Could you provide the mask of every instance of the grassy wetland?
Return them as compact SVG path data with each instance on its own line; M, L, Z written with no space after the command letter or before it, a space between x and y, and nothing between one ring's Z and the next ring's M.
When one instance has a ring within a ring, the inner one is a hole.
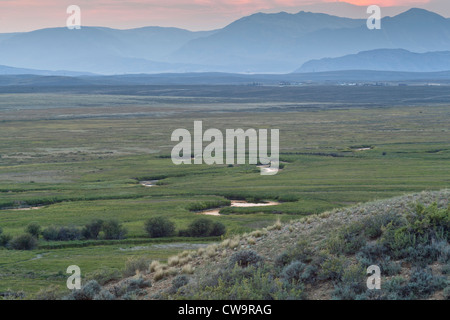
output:
M67 279L66 268L70 265L79 265L83 277L89 278L106 269L121 273L128 260L142 258L166 262L169 257L182 251L219 241L220 237L184 237L177 234L162 238L149 238L144 228L145 220L162 215L174 222L176 231L185 229L196 219L203 216L196 209L220 208L220 216L209 216L211 220L221 222L226 228L225 238L254 231L272 225L278 220L285 222L365 202L418 192L447 189L450 184L450 139L449 124L450 115L448 87L368 87L310 86L290 88L275 87L217 86L139 86L127 88L95 87L89 88L54 88L2 90L0 95L0 227L3 233L14 237L24 233L25 228L33 221L43 229L53 226L70 226L81 228L95 219L115 219L128 231L124 239L48 241L40 237L34 250L14 250L0 247L0 292L23 292L26 298L32 298L41 290L52 285L58 286L63 293ZM170 140L172 132L180 127L193 131L193 122L202 119L204 128L231 129L279 129L281 170L276 176L261 176L256 165L187 165L175 166L170 159L171 150L176 143ZM275 201L278 205L257 207L228 207L229 200L245 200L250 202ZM140 181L155 181L155 186L144 187Z

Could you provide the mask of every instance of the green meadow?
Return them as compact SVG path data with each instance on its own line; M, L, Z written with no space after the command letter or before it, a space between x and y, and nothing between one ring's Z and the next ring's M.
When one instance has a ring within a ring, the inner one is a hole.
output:
M220 216L209 216L211 220L222 222L227 228L227 235L247 232L273 224L275 220L287 221L337 208L422 190L441 190L450 186L450 160L449 103L434 91L429 93L442 98L408 101L409 88L397 88L405 91L400 103L388 101L371 105L366 101L384 98L367 88L347 88L323 87L324 96L317 95L317 101L305 97L307 89L290 90L283 99L282 88L266 88L270 93L251 92L227 99L227 87L214 89L190 88L182 96L132 92L120 95L109 92L90 94L73 92L40 94L30 93L0 94L0 226L5 234L20 235L30 222L36 222L43 228L54 225L81 227L95 219L117 219L129 232L124 240L85 240L61 242L49 242L40 238L37 249L29 251L0 249L0 291L24 291L28 298L52 283L64 288L67 277L66 268L70 265L79 265L83 277L105 268L123 269L128 258L139 257L164 261L170 256L191 245L208 243L219 238L192 238L182 237L150 239L144 229L144 222L154 216L166 216L174 222L178 231L202 215L189 209L202 205L213 208L230 200L265 201L279 201L277 206L241 208L223 206ZM177 127L193 131L193 123L202 119L204 129L279 129L281 170L276 176L262 176L255 165L174 165L169 157L175 142L171 142L171 134ZM156 187L144 187L139 181L158 180ZM428 87L416 87L427 97ZM39 207L33 210L16 210L24 207ZM336 102L330 102L334 93Z

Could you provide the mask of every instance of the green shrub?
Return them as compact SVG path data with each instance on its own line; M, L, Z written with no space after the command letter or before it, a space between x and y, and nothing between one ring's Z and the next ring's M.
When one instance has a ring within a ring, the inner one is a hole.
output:
M213 200L209 201L203 201L192 203L190 203L186 208L190 211L202 211L214 208L217 208L231 205L231 201L229 200Z
M290 256L292 260L300 261L306 263L312 261L314 253L311 249L309 243L309 242L301 240L292 249L288 251Z
M222 223L218 222L214 222L207 218L199 218L189 224L187 230L183 230L179 232L179 235L185 235L193 237L201 237L218 236L222 235L226 233L226 227Z
M426 208L418 204L414 211L410 212L406 215L406 223L401 226L395 225L391 222L385 228L382 236L380 240L382 244L392 251L392 256L398 259L406 258L408 262L411 262L416 265L423 267L437 260L444 261L450 256L448 244L449 224L450 214L449 209L438 209L436 203Z
M7 247L9 242L11 241L12 237L11 235L7 234L0 234L0 247Z
M124 239L127 233L127 231L118 221L113 219L114 220L108 220L103 223L102 228L102 234L103 232L102 238L107 240L118 239Z
M25 232L29 233L30 234L38 240L41 232L41 227L38 223L34 222L33 222L29 224L28 224L25 230Z
M324 280L326 279L337 280L341 279L342 276L347 265L347 260L345 257L341 256L338 257L330 256L329 257L325 259L321 265L321 268L319 272L319 278Z
M226 234L226 229L225 225L220 222L214 222L212 225L211 232L210 230L209 236L221 236L225 234Z
M188 228L188 232L191 236L196 237L205 237L209 236L212 229L213 224L211 220L206 218L201 218L194 221L190 224Z
M382 234L384 229L388 224L392 224L393 226L397 227L401 226L405 224L405 219L401 217L401 215L394 213L388 213L386 214L378 215L364 219L362 222L364 226L364 233L368 238L373 239L379 238Z
M355 223L340 230L328 240L328 247L330 251L335 254L354 254L367 242L363 235L364 225L360 223Z
M14 250L32 250L36 248L37 246L37 241L35 237L28 233L17 236L15 237L9 242L9 244L10 248Z
M98 239L100 231L102 230L103 224L103 220L99 219L95 220L90 223L85 225L81 231L82 235L85 239Z
M155 217L151 218L145 222L145 229L151 238L168 237L173 236L175 232L175 224L171 221L165 217L160 216L162 217Z
M69 227L63 226L59 227L53 226L49 226L51 227L48 227L42 231L43 238L48 241L70 241L77 240L81 239L81 231L77 228L73 226L67 226Z
M437 204L433 203L431 206L425 207L419 203L416 207L415 210L407 214L406 217L408 221L407 232L418 235L428 236L429 239L440 240L441 237L448 241L449 240L450 222L450 207L446 209L438 209Z
M59 229L55 226L49 226L42 231L42 235L45 240L50 241L57 241L58 239L58 231Z
M69 226L67 227L63 226L62 228L61 226L58 232L58 240L61 241L70 241L77 240L81 239L81 231L77 228L74 226Z
M313 250L311 250L307 241L299 241L294 247L286 251L285 251L275 258L274 264L276 268L282 268L288 264L293 261L300 261L304 263L308 263L312 261L314 254Z

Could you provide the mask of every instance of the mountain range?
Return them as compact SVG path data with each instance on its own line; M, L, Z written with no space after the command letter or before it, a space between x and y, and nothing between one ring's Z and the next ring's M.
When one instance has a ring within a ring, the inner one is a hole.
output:
M272 14L258 13L238 20L219 30L195 32L175 28L147 27L138 29L122 30L100 27L83 27L79 30L69 30L65 28L45 29L22 33L0 34L0 65L25 69L52 70L68 70L72 72L104 74L154 73L177 72L276 73L305 72L360 69L423 72L449 70L447 61L450 48L450 19L423 9L411 9L396 16L382 18L382 30L368 30L365 19L353 19L302 11L296 14L282 12Z
M302 67L295 71L296 73L319 72L353 70L393 71L418 72L434 72L450 70L450 51L431 52L423 53L415 53L402 49L375 49L377 50L366 51L337 58L327 58L309 61L302 65Z

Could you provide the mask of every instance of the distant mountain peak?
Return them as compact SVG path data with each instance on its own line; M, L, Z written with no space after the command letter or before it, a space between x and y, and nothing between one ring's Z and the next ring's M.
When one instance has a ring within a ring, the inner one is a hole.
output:
M437 16L437 13L432 12L428 10L421 8L416 8L414 7L404 12L403 14L436 14Z
M445 19L445 18L437 13L420 8L412 8L396 16L396 18L413 18L413 19L417 18L421 19L421 21L417 21L417 23L423 23L423 19L433 19L440 18Z

